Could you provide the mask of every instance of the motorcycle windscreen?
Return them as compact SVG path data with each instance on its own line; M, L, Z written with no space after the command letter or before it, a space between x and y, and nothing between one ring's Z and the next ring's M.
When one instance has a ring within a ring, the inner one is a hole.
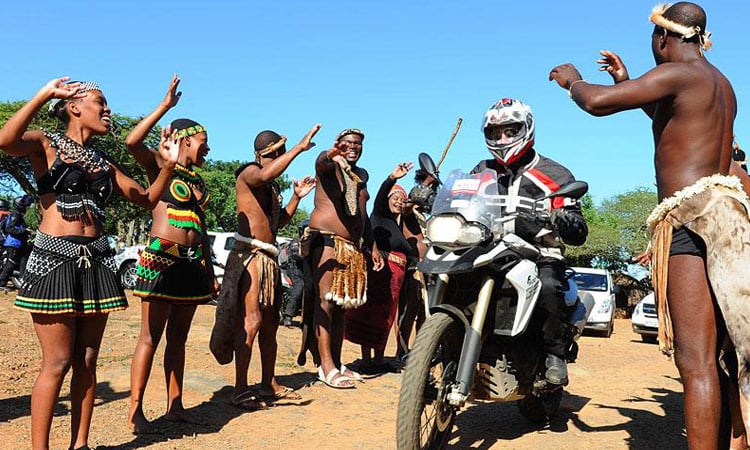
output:
M459 214L468 222L476 222L482 224L494 232L499 225L498 219L502 214L502 209L498 201L497 173L491 169L486 169L480 172L472 174L464 172L460 169L454 169L448 176L436 196L432 211L433 216L444 214Z

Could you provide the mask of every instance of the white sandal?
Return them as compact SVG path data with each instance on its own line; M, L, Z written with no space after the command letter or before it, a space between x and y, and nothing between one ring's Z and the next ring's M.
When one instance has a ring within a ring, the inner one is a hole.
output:
M351 379L352 380L364 383L365 381L361 374L350 369L346 366L343 363L340 369L340 373L344 376ZM347 372L351 374L352 375L346 375Z
M353 380L351 378L344 375L337 369L332 369L328 374L324 374L322 366L319 366L318 371L318 379L328 386L332 388L339 389L354 389L356 386L353 384L347 385L346 382L350 382Z

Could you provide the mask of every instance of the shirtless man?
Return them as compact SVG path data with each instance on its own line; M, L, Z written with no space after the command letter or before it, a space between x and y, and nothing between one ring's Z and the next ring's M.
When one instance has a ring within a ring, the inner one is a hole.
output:
M656 25L651 38L656 67L637 79L630 79L626 67L615 53L602 50L599 62L615 81L612 87L585 82L572 64L556 66L548 77L567 90L578 106L593 115L601 116L640 107L651 118L655 145L655 164L659 204L649 218L649 228L652 232L652 273L660 316L660 344L667 353L675 349L675 361L684 384L685 418L689 448L729 448L729 436L726 404L722 405L722 386L724 379L717 364L718 350L727 331L740 354L740 389L746 399L750 392L746 372L748 349L748 321L747 294L742 294L749 254L744 249L750 239L747 198L738 179L728 176L732 159L733 125L737 109L735 95L730 83L721 72L707 61L703 53L711 46L706 29L706 16L701 6L681 1L673 6L661 5L653 9L650 19Z
M364 246L370 249L375 271L383 268L383 262L372 237L366 206L369 195L367 190L368 172L356 164L362 154L364 135L359 129L346 129L337 135L333 148L320 154L316 160L316 176L318 187L315 194L314 206L309 225L301 244L303 255L307 257L306 265L311 278L311 289L306 292L303 319L303 345L297 362L304 365L308 349L313 354L314 362L319 365L318 376L326 385L335 388L355 388L354 381L360 381L362 376L344 366L341 361L343 334L344 309L358 307L366 301L366 270L365 259L360 249L360 240L364 238Z
M282 174L295 157L314 146L312 139L321 127L316 124L295 147L286 153L285 144L286 138L268 130L259 133L254 142L256 160L243 166L236 171L236 185L238 224L234 245L227 261L210 347L219 362L226 365L235 356L235 370L234 405L248 410L263 409L268 403L281 399L301 399L291 388L277 384L275 377L275 364L277 352L276 334L279 322L279 308L281 304L279 267L277 262L278 250L275 244L277 231L290 222L301 199L315 188L315 178L307 177L300 181L294 180L294 192L288 204L282 208L279 184L274 180ZM249 389L247 379L252 347L257 334L261 356L262 378L258 397Z

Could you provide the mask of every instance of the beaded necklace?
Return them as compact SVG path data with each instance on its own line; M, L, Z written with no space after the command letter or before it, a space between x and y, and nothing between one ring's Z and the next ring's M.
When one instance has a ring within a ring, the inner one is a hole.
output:
M110 166L102 151L89 147L85 147L79 144L65 134L45 132L45 135L51 140L56 152L56 156L62 159L70 159L79 164L90 173L101 171L110 171Z

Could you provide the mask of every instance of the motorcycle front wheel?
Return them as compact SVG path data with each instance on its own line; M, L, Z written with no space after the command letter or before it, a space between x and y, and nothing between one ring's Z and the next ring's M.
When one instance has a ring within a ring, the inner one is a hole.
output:
M397 423L397 448L403 450L422 449L442 449L446 447L450 437L457 410L447 403L446 397L456 375L462 343L462 327L449 315L437 312L427 319L417 335L413 349L409 353L403 377L399 400Z

